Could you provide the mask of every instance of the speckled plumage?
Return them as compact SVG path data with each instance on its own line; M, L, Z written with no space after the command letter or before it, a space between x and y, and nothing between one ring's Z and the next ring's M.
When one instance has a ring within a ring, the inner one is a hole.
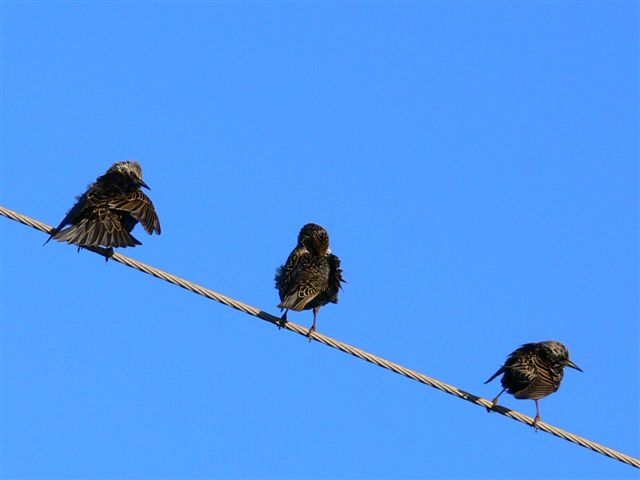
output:
M57 228L53 230L47 242L52 238L58 241L77 245L81 247L87 246L118 247L133 247L142 243L129 233L139 221L149 234L161 232L159 220L151 200L141 191L139 187L149 188L142 179L142 169L137 161L123 161L114 164L88 188L86 192L79 196L75 205L71 208Z
M510 354L503 366L484 383L488 383L501 374L503 374L501 381L503 389L493 401L494 406L498 404L499 397L505 390L518 399L535 399L537 412L534 422L535 427L540 419L539 400L555 392L559 389L564 373L564 367L569 367L583 371L569 359L569 352L565 345L556 341L545 341L536 343L528 343L523 345Z
M308 335L315 331L318 309L328 303L338 303L338 292L343 281L340 260L336 255L332 254L329 248L329 235L323 227L311 223L303 226L298 236L298 244L290 254L285 264L277 269L275 279L281 302L278 307L285 310L282 321L286 321L287 310L299 311L313 309L314 315L314 321Z

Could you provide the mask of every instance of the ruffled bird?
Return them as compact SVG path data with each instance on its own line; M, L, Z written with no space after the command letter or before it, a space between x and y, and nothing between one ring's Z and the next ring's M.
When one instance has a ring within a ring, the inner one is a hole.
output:
M566 346L556 341L545 341L543 342L525 344L510 354L503 366L484 383L490 382L499 375L503 375L501 381L503 389L493 400L493 406L497 405L500 395L505 391L513 395L518 399L531 399L536 401L536 416L532 425L537 429L540 418L539 400L557 391L563 378L565 366L581 371L583 370L569 359L569 352Z
M285 310L281 322L286 322L288 310L300 311L313 309L313 325L308 332L309 338L316 329L317 315L320 307L329 303L338 303L338 294L343 281L340 260L336 255L332 254L329 245L329 235L323 227L312 223L304 225L299 233L297 245L290 254L285 264L278 268L276 272L275 280L281 302L278 307Z
M151 200L139 188L150 189L143 180L141 165L136 161L122 161L114 164L107 171L88 187L87 191L78 197L75 205L71 208L58 226L50 232L50 236L46 243L53 238L58 241L77 245L81 247L107 247L112 254L112 247L134 247L142 244L130 233L139 221L148 234L161 233L160 222Z

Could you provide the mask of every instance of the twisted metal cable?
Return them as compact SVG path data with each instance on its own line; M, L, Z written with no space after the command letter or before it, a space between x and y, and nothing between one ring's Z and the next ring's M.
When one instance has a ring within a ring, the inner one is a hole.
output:
M490 401L380 357L315 331L311 339L416 381L477 405L497 412L522 423L533 426L533 418L518 412L499 405L494 406ZM197 294L216 301L276 325L280 326L280 318L231 298L118 253L114 253L110 259L178 286ZM538 422L539 429L566 440L637 468L640 468L640 460L543 422ZM51 233L52 227L36 220L0 206L0 214L8 218L46 233ZM286 322L282 327L301 335L307 337L307 329L292 322ZM99 247L88 247L85 248L108 258L109 250Z

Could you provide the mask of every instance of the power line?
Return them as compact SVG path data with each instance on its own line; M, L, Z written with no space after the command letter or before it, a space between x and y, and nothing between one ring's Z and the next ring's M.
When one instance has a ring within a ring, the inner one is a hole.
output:
M313 340L409 378L484 408L492 408L492 402L430 377L315 331L312 336ZM280 318L261 310L211 290L118 253L114 253L110 259L158 278L188 290L192 292L236 309L276 325L279 325ZM564 430L543 422L538 422L539 429L561 438L632 466L640 469L640 460L586 439ZM52 231L52 227L36 220L0 206L0 214L18 222L48 234ZM533 418L497 404L492 410L517 421L532 426ZM292 322L286 322L284 328L307 338L307 329ZM86 248L103 256L107 256L107 250L99 247Z

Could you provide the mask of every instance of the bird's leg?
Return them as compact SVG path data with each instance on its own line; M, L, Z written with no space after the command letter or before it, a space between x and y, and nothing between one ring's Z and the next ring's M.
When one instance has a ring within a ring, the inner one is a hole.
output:
M114 254L114 252L113 247L110 247L106 249L105 256L105 262L109 262L108 261Z
M317 315L320 307L314 307L313 310L314 318L313 323L311 327L308 331L307 334L308 339L309 337L309 342L311 342L312 338L312 333L316 331L316 327Z
M492 401L492 407L486 409L490 413L495 406L499 404L498 403L499 398L506 389L506 387L501 390L501 391Z
M279 330L283 328L287 322L287 315L288 309L285 309L284 313L281 317L280 320L277 324Z
M541 419L540 415L539 400L537 399L535 399L536 407L536 418L535 416L532 426L535 428L536 432L539 428L538 424Z

